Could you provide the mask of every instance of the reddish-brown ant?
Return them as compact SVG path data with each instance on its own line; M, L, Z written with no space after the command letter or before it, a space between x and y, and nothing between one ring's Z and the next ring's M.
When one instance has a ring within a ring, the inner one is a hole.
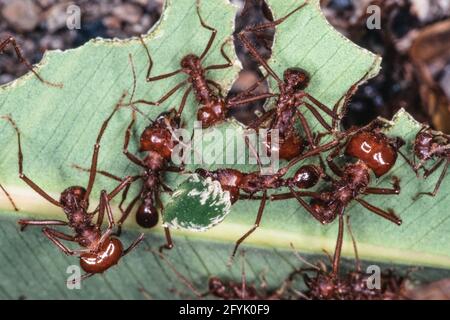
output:
M413 150L414 152L414 157L412 162L405 157L408 163L412 166L413 170L417 173L419 169L424 167L424 172L423 177L427 178L443 165L444 167L432 192L424 192L418 193L416 197L423 194L434 197L438 192L447 172L450 162L450 136L439 132L434 131L427 127L423 127L417 134L415 138ZM424 164L435 159L438 159L436 163L429 169L425 169ZM419 158L419 163L415 164L415 157Z
M209 296L225 300L277 300L285 298L285 295L290 282L289 280L284 281L282 285L276 290L267 290L267 286L263 275L261 276L262 282L259 288L252 284L248 284L246 279L244 255L242 253L242 273L241 282L230 281L224 280L217 276L213 276L208 279L208 290L204 292L200 292L191 281L178 271L170 260L165 257L162 253L154 252L157 255L164 261L186 287L190 289L197 298L205 298Z
M231 60L226 54L224 50L225 42L221 45L221 54L228 63L203 67L202 62L206 56L215 40L217 30L205 23L200 13L200 5L199 0L197 0L196 5L197 14L202 27L212 32L207 45L200 56L192 53L183 57L180 64L181 68L175 71L169 73L156 76L150 76L151 71L153 66L153 62L148 48L141 37L141 41L147 53L149 61L149 66L147 74L147 82L151 82L168 78L181 73L188 75L187 79L178 84L156 102L143 100L138 100L134 102L157 106L165 101L186 84L191 84L182 97L181 103L177 112L178 117L181 115L186 103L188 96L193 89L196 99L201 105L197 113L197 118L202 124L204 128L208 127L225 120L228 108L233 105L238 105L247 103L250 101L241 102L236 97L232 103L223 98L220 85L206 77L206 72L210 70L216 70L228 68L234 66ZM218 93L214 92L213 87L218 90ZM257 100L265 98L260 96Z
M173 191L163 181L163 174L168 171L177 172L183 171L182 167L171 166L172 153L174 148L179 142L173 137L173 131L180 127L180 119L175 109L161 113L150 125L145 128L141 135L139 151L147 153L143 160L131 153L128 149L129 144L133 127L136 121L135 116L135 110L132 114L132 119L126 130L123 149L123 152L130 161L144 169L143 173L136 176L131 177L130 184L125 187L119 207L122 212L122 216L118 222L119 230L119 234L122 225L138 202L141 201L136 213L136 220L139 225L144 228L153 228L158 224L159 218L157 207L163 210L163 205L160 197L161 190L169 192ZM141 190L137 196L133 198L126 208L122 210L122 206L126 199L131 183L138 180L142 180L143 184ZM172 249L173 245L169 228L164 226L167 243L160 248ZM98 173L115 180L122 181L122 179L116 175L100 170ZM136 75L132 59L130 54L130 63L132 67L133 75L133 95L136 87ZM75 166L79 169L86 171L90 170Z
M62 88L64 84L50 82L42 78L39 73L35 71L33 67L23 55L19 46L16 41L14 37L10 36L5 39L1 41L0 42L0 54L3 54L8 46L11 46L14 50L17 57L18 61L26 66L38 79L40 81L45 84L50 86Z
M315 148L315 143L312 131L305 117L297 107L305 106L328 132L332 132L332 127L328 124L322 116L313 106L314 105L332 118L334 123L339 117L335 110L331 110L304 90L309 86L310 76L307 71L300 68L290 68L286 69L282 79L278 76L259 53L249 40L246 33L251 32L257 32L265 29L272 28L280 24L290 16L304 7L308 3L306 2L285 16L273 22L264 23L255 27L249 27L240 32L238 36L245 47L248 51L267 72L267 73L277 81L279 93L275 94L251 95L251 89L246 93L247 98L238 97L239 103L243 103L269 97L276 97L276 108L271 109L259 119L253 123L252 127L258 127L268 121L270 130L278 130L280 139L280 158L290 160L302 153L304 146L304 142L295 129L295 121L299 120L306 135L307 140L311 147ZM356 86L352 86L351 90L345 95L346 101ZM229 101L235 103L234 98ZM311 103L305 100L306 97Z
M299 167L292 178L284 178L285 175L292 166L301 160L311 157L335 147L337 142L331 142L306 153L293 160L286 166L280 169L277 173L270 175L264 175L259 171L248 173L244 173L234 169L227 168L210 171L200 168L196 170L196 173L205 178L210 177L220 183L224 191L229 191L232 204L241 199L261 199L261 200L254 226L237 241L232 254L231 258L234 257L240 244L248 237L259 227L263 214L267 198L267 191L271 189L277 189L283 187L288 187L293 194L294 188L305 189L311 188L317 184L319 180L323 175L323 169L315 165L306 165ZM263 192L262 197L255 198L254 195L259 192ZM261 163L257 154L255 155L261 168ZM245 193L241 195L241 191Z
M289 278L292 283L296 275L303 275L304 280L307 290L303 293L306 299L319 300L397 300L406 298L406 278L396 275L390 270L380 274L380 288L369 288L368 285L370 274L366 274L362 270L355 239L351 231L349 216L347 216L347 228L352 239L355 256L356 269L342 276L333 272L327 272L326 266L322 263L318 266L307 263L312 268L305 268L294 271ZM314 276L310 278L310 272L313 272ZM304 258L299 257L304 263Z
M343 144L338 145L327 158L328 167L341 179L337 180L327 177L332 181L329 187L319 192L293 192L285 194L272 195L270 200L282 200L294 198L316 219L323 224L331 223L339 216L339 228L333 264L333 273L338 273L343 238L344 226L343 220L345 208L354 200L370 211L398 225L402 222L391 209L387 212L370 204L358 196L371 194L386 195L398 195L400 191L399 178L393 177L393 189L369 187L370 181L370 171L374 172L377 177L384 175L393 167L396 161L398 150L404 142L399 139L390 139L380 131L379 122L374 122L368 126L357 130L352 130L342 133ZM346 146L345 154L358 159L356 163L347 164L341 169L334 161L343 146ZM311 203L305 202L301 197L312 197Z
M18 155L19 177L37 193L52 204L62 209L66 215L68 221L56 220L36 220L20 219L18 222L23 230L28 226L43 226L42 231L46 237L62 251L66 254L71 256L76 255L80 257L80 266L87 273L81 277L83 279L97 273L101 273L118 263L121 258L135 248L143 238L143 234L138 237L128 248L124 250L121 241L112 235L115 224L111 208L109 202L124 188L131 183L131 177L126 177L109 195L105 190L101 190L100 203L98 209L88 213L89 199L95 180L101 138L113 114L124 98L124 94L112 114L103 124L98 134L92 158L91 171L87 187L75 186L68 187L61 194L60 201L56 200L36 184L23 173L23 157L20 132L15 122L8 116L2 117L12 125L16 132L18 144ZM75 235L69 235L48 227L50 226L68 226L74 230ZM78 243L83 249L73 250L64 245L61 240ZM101 227L105 213L108 219L108 229L102 233ZM93 223L94 215L98 212L97 221Z
M267 29L273 28L282 23L292 15L308 5L308 0L289 13L285 16L275 21L261 24L253 27L249 27L240 32L238 36L245 47L257 62L266 70L267 74L276 80L279 90L279 94L250 95L253 88L246 92L246 95L251 101L269 97L276 97L276 108L271 109L258 120L254 122L253 127L258 127L269 121L269 130L277 129L279 131L280 149L280 158L289 160L299 155L303 150L304 146L304 142L295 129L295 121L299 120L311 148L316 148L316 142L309 124L306 118L299 109L300 105L306 107L328 133L331 133L345 113L345 109L338 115L338 109L343 99L345 108L352 94L354 93L359 83L365 79L369 74L368 72L350 88L344 96L335 105L332 110L304 90L309 86L310 76L307 71L297 67L285 69L282 80L257 51L250 41L246 34L252 32L257 34ZM328 124L315 107L316 107L332 118L332 126ZM239 103L246 103L245 99L241 99ZM250 1L246 1L247 8ZM232 98L230 101L234 102Z

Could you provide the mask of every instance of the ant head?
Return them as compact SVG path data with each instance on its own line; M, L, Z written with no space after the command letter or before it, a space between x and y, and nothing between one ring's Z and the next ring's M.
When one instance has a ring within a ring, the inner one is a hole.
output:
M222 294L225 290L225 285L223 281L217 277L211 277L208 282L208 287L211 293L215 293L220 295L221 292Z
M339 206L338 208L337 202L331 202L325 201L318 199L312 199L310 203L311 209L316 212L317 216L320 216L321 218L320 222L323 224L328 224L335 220L339 211Z
M414 152L417 157L421 160L428 160L432 155L432 147L434 138L432 134L430 132L426 131L422 131L417 134L417 135L415 139L414 146Z
M301 189L307 189L311 188L316 185L323 174L323 170L321 168L314 165L307 165L300 167L295 174L293 178L293 181L294 185Z
M63 191L61 194L60 198L60 202L63 206L65 208L72 211L82 208L87 208L89 203L84 201L84 197L86 193L86 189L84 187L78 186L71 186Z
M196 55L192 54L187 54L189 55L184 56L181 61L180 64L183 69L192 69L200 62L200 58Z
M310 81L310 77L308 73L304 70L300 68L289 68L285 70L283 77L285 83L291 87L296 90L303 90L308 86Z
M180 127L181 118L178 115L176 110L172 108L173 109L163 112L156 117L155 122L157 125L165 127L169 126L175 129ZM154 126L154 125L155 124L151 125Z

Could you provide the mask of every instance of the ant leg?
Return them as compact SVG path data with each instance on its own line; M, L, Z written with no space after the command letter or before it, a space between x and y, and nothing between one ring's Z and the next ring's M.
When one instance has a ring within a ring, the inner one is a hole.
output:
M259 128L264 122L273 117L277 110L274 108L275 109L271 109L262 115L262 116L255 120L249 125L248 124L248 128L255 129Z
M0 54L2 54L7 46L10 45L12 46L18 59L20 63L24 64L28 69L30 71L38 78L38 80L47 85L54 87L62 88L64 84L60 83L53 83L48 81L44 79L35 71L33 67L23 55L19 46L16 41L14 37L10 36L4 40L0 43Z
M325 120L320 114L313 106L306 102L304 102L304 104L318 121L327 131L331 132L332 130L332 128Z
M260 63L270 76L272 76L277 82L279 86L283 86L283 82L270 66L268 64L264 59L257 51L257 50L251 43L245 34L246 30L239 32L238 36L240 40L243 44L244 46L255 59L259 63Z
M344 213L345 207L342 207L342 208L339 213L339 224L338 235L336 243L335 251L333 259L332 269L332 275L335 277L339 275L339 267L341 255L343 241L344 225Z
M126 249L123 251L122 256L122 257L126 255L135 249L140 242L144 239L144 235L142 232L138 237L138 238L134 240L132 244Z
M280 18L274 21L263 23L253 27L249 27L244 30L246 32L253 32L264 31L262 30L273 28L282 23L292 15L303 8L304 7L309 4L309 0L305 0L304 3L283 17ZM248 8L247 4L246 2L247 10Z
M291 193L290 195L294 197L300 204L302 206L306 209L309 214L310 214L318 221L322 224L324 224L326 223L321 215L314 211L308 203L302 199L300 195L291 187L289 187ZM274 198L271 198L271 200L274 200ZM280 200L282 199L278 199L276 200ZM317 196L319 196L318 193Z
M144 168L146 167L142 160L136 157L136 156L129 152L128 147L131 135L131 130L136 120L135 112L132 112L132 120L127 128L125 135L123 150L123 152L128 159L135 164Z
M222 89L218 83L212 80L208 79L205 81L216 89L218 94L219 94L219 96L223 97L223 94Z
M265 190L262 197L260 204L255 222L253 227L247 232L239 239L238 239L236 243L232 254L230 258L230 263L231 263L236 253L238 248L243 241L249 236L259 227L262 217L266 203L267 197L267 190Z
M306 119L301 112L297 109L296 112L296 114L299 119L304 130L308 141L312 149L314 149L316 148L315 143L313 136L312 131Z
M228 107L233 107L241 105L246 104L257 101L274 97L278 96L277 94L269 93L262 93L264 94L254 95L249 97L238 99L237 100L234 98L226 102Z
M168 227L164 227L164 229L166 240L166 244L163 245L159 247L159 252L162 253L164 249L165 250L170 250L174 247L170 232L170 230Z
M126 92L123 92L118 102L109 116L103 123L101 127L97 136L96 142L94 145L94 149L91 162L90 172L88 184L86 188L86 192L84 196L84 201L88 200L94 184L95 180L99 153L100 147L100 143L104 133L110 121L117 111L122 103L126 95Z
M16 132L18 144L18 158L19 174L19 178L29 185L31 188L45 199L54 205L59 207L63 207L60 203L48 194L36 184L26 176L23 172L23 156L21 144L21 139L20 132L16 124L13 119L9 116L3 115L1 118L9 122L12 126Z
M253 91L254 91L268 78L268 74L266 74L263 78L259 79L251 86L244 91L238 94L232 98L227 101L231 104L232 104L234 100L239 100L239 99L247 97L252 96Z
M142 36L139 36L140 40L146 52L149 63L149 67L148 68L146 77L146 81L149 82L160 80L171 77L178 74L178 73L182 72L182 69L179 69L170 73L159 75L158 76L150 77L150 75L153 65L153 61L150 54L148 47L145 43Z
M351 216L347 215L346 220L347 228L349 233L351 237L354 250L355 259L356 263L356 270L357 272L361 272L361 263L359 257L357 245L356 240L353 234L350 221L350 217Z
M33 220L21 219L17 222L20 226L20 230L23 231L26 227L30 225L33 226L53 225L58 226L64 226L68 225L68 223L64 221L58 220Z
M170 260L169 260L160 252L155 251L151 249L152 253L159 256L169 267L181 281L184 285L188 288L199 298L203 297L209 294L209 292L204 293L200 293L195 287L193 283L178 271Z
M13 207L15 211L19 211L19 210L14 201L10 195L7 191L3 186L3 185L0 184L0 187L6 196Z
M334 159L338 156L341 151L342 146L341 145L337 145L339 146L329 154L326 159L328 165L331 170L336 176L341 177L343 176L343 171L334 161Z
M412 169L416 174L418 177L418 169L416 168L415 157L413 157L413 161L412 161L405 155L400 151L398 149L398 153L402 156L405 161Z
M192 86L190 86L185 92L183 95L179 108L177 112L177 116L180 117L183 111L187 101L187 99L189 95L192 90Z
M287 173L294 165L303 160L327 151L332 149L339 145L339 142L336 140L330 142L323 145L319 146L314 149L307 152L291 160L284 168L280 169L281 176Z
M200 56L200 60L203 60L210 49L215 39L217 32L218 31L214 28L206 24L202 18L200 12L200 0L197 0L196 3L196 11L202 27L212 32L209 40L208 41L207 45Z
M185 85L186 85L188 81L186 80L183 81L179 83L165 94L165 95L155 102L153 101L142 100L142 99L138 100L126 105L140 104L138 103L143 104L155 106L159 106L160 105L168 99L174 94L181 88Z
M129 204L125 210L126 211L122 211L122 215L120 219L117 224L118 224L118 235L120 235L121 231L121 227L125 220L126 220L139 199L140 199L140 195L137 195Z
M385 211L377 207L376 207L361 199L355 199L357 202L370 211L398 225L402 225L402 220L396 216L396 215L393 210L389 209L388 212Z
M416 195L416 199L419 195L427 195L432 197L436 196L437 192L438 192L441 185L448 169L450 162L448 159L443 169L437 182L433 191L433 192L419 193ZM426 173L425 173L424 177L427 178L433 171L431 170Z
M340 119L339 115L332 110L331 110L325 105L319 101L311 95L310 94L305 92L304 95L305 96L316 106L324 112L334 119L339 120L341 120Z
M400 180L399 178L394 176L393 178L392 176L392 183L393 187L392 189L384 188L366 188L366 191L365 189L364 194L372 194L391 195L396 195L400 194L400 189L401 191L400 184Z
M58 239L60 239L68 241L72 241L74 242L76 241L74 237L65 234L49 228L43 228L42 231L47 238L62 251L67 255L71 256L76 255L82 251L75 251L68 248Z
M97 172L96 173L109 178L116 181L122 182L122 178L118 177L118 176L113 174L106 171L101 170L97 170ZM86 172L90 172L90 169L86 168L84 168L75 164L73 164L72 167L78 170Z
M233 66L233 64L231 60L226 54L224 50L225 45L230 41L228 40L226 40L221 46L221 53L222 57L228 62L226 64L212 65L205 68L205 70L213 70L224 69L229 68Z

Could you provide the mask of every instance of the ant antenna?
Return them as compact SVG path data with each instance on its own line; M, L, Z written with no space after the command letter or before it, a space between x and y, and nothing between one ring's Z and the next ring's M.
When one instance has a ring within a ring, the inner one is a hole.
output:
M353 234L350 221L350 217L351 216L347 215L346 219L348 231L351 237L353 245L355 255L356 265L356 269L359 273L361 270L361 263L359 257L356 240Z
M320 268L317 266L309 262L299 254L299 253L295 248L292 242L291 241L290 245L292 249L294 252L294 254L297 258L300 261L304 264L305 264L319 271L320 271Z
M155 122L145 114L138 108L134 105L133 100L136 91L137 81L136 71L132 55L130 52L128 56L129 58L129 62L132 70L133 80L133 86L132 93L130 97L129 103L122 106L128 106L132 108L132 110L138 113L142 116L148 120L153 124Z
M241 251L242 267L242 299L246 299L247 288L246 287L246 281L245 264L245 251L243 250Z
M149 249L150 251L160 257L169 267L177 276L183 283L186 287L187 287L199 298L203 296L195 287L193 283L190 281L176 269L174 265L160 252L156 251L153 249Z

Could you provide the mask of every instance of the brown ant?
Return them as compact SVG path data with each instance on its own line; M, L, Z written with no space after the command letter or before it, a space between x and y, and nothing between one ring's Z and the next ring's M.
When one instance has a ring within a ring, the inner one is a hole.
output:
M197 298L205 298L209 296L225 300L279 300L285 298L285 292L291 282L288 280L284 281L282 285L276 290L268 291L265 279L263 275L261 276L262 282L259 289L253 284L248 284L246 280L244 254L242 254L242 270L241 283L237 282L224 280L217 276L213 276L208 279L208 289L204 292L200 292L191 281L178 271L170 260L165 257L162 253L154 252L157 255L164 261L186 287L188 287ZM141 291L145 291L142 288Z
M200 56L192 53L183 57L180 64L181 68L175 71L169 73L156 76L150 76L151 71L153 66L153 62L148 48L141 37L140 39L146 51L149 62L146 81L150 82L169 78L180 73L185 73L189 78L178 84L156 102L143 100L138 100L134 102L157 106L161 104L165 101L186 84L191 84L185 92L182 98L177 114L180 117L185 106L188 96L193 89L196 99L201 105L197 113L197 119L201 122L203 127L206 128L225 120L228 108L232 106L248 103L248 99L242 102L235 98L233 102L227 101L222 96L222 90L219 84L206 77L206 72L210 70L216 70L229 68L233 66L231 59L227 56L224 50L225 42L221 45L221 54L228 63L203 67L202 62L213 44L217 33L216 29L206 24L200 14L200 1L197 0L196 5L197 14L202 27L211 31L211 35L207 45ZM218 90L218 94L212 90L211 85ZM256 98L256 100L264 99L264 96ZM249 89L254 90L258 85Z
M348 273L343 277L333 272L328 272L325 265L321 263L317 266L306 262L311 268L300 269L293 272L289 278L292 283L296 275L302 275L307 289L303 294L306 299L313 300L391 300L406 299L406 281L407 277L402 277L394 274L392 270L380 273L380 287L371 289L367 285L369 280L369 275L363 272L359 258L356 242L351 230L350 217L347 215L347 228L352 239L355 256L355 262L356 266L355 270ZM309 272L316 273L312 278ZM305 260L298 255L297 256L303 261Z
M81 268L86 272L81 279L89 277L97 273L102 273L118 263L120 259L136 247L143 238L142 233L125 251L120 240L112 235L115 223L109 202L125 187L131 183L131 177L126 177L109 195L105 190L101 191L99 208L92 212L88 212L89 198L95 181L97 164L100 146L100 140L113 114L125 96L125 93L111 115L103 124L98 134L92 158L90 175L87 187L75 186L69 187L62 192L59 201L55 199L43 190L23 173L23 157L20 132L15 122L8 116L1 117L10 123L16 131L18 143L18 155L19 177L37 193L52 204L63 209L68 221L56 220L36 220L20 219L18 223L22 231L28 226L43 226L42 231L49 240L68 256L79 256ZM69 235L48 227L50 226L68 226L74 230L75 235ZM73 250L64 245L61 240L78 243L83 249ZM106 211L108 222L108 229L102 233L101 226ZM98 212L97 221L93 223L94 215Z
M50 86L62 88L64 84L50 82L41 77L38 72L35 71L33 67L23 55L20 47L17 43L14 37L10 36L7 37L7 38L1 41L0 42L0 54L3 54L8 46L11 46L14 50L16 55L19 62L23 64L36 76L39 81L45 84Z
M269 120L269 130L278 130L280 138L280 158L290 160L301 154L304 148L304 142L295 129L295 123L298 119L306 135L307 141L313 149L316 145L312 131L305 117L297 107L305 106L328 132L332 132L332 128L325 120L312 104L334 119L333 124L340 118L336 111L340 101L336 105L332 110L320 102L304 90L309 86L310 76L307 71L300 68L289 68L285 70L282 79L277 75L251 43L246 34L250 32L257 32L277 26L287 19L287 18L307 5L307 1L285 16L275 21L264 23L255 27L249 27L240 32L238 36L246 49L278 84L279 93L266 93L262 95L253 95L249 94L258 86L253 87L248 91L246 100L239 97L239 103L245 103L259 99L271 97L276 97L276 108L271 109L260 118L253 123L252 127L259 127ZM357 85L353 85L345 97L347 101ZM229 101L235 103L234 98ZM311 103L307 102L306 97Z
M128 149L133 127L136 121L135 116L136 112L133 110L132 115L132 119L126 130L124 141L123 152L130 161L144 169L141 174L131 177L131 182L125 187L119 207L122 212L122 216L118 222L119 230L120 235L121 226L125 221L136 205L140 201L136 214L136 221L142 228L153 228L158 224L159 218L157 207L162 210L163 206L160 196L161 190L168 192L173 192L163 181L163 173L169 171L176 172L180 172L184 170L183 166L177 167L170 165L173 151L178 142L172 135L173 131L180 128L180 119L175 109L161 113L150 125L145 128L141 135L139 151L146 152L146 156L142 160L131 153ZM138 180L142 180L143 184L139 194L133 198L126 208L122 210L122 206L126 199L131 184ZM164 228L167 243L159 249L171 249L173 246L169 228L165 226ZM122 181L122 179L116 175L100 170L98 173L115 180ZM136 84L136 75L132 59L130 54L130 64L132 68L134 81L133 93L134 95ZM88 172L93 169L85 169L78 166L74 167Z
M323 176L325 171L322 168L315 165L306 165L299 167L292 178L283 178L292 166L298 162L330 149L336 146L337 142L331 142L306 153L293 160L286 166L280 169L277 173L270 175L265 175L261 174L261 163L258 155L255 154L260 170L249 173L244 173L234 169L227 168L210 171L200 168L195 172L204 178L210 177L220 183L224 191L229 191L232 205L240 199L261 199L260 204L254 226L247 232L236 242L231 258L234 257L240 244L248 237L259 227L263 214L267 199L267 191L271 189L276 189L287 186L294 195L294 188L307 189L314 187ZM257 192L263 192L262 197L253 197ZM241 191L245 193L241 195Z
M344 144L340 144L327 156L327 162L332 172L341 179L337 180L328 177L331 181L331 186L319 192L294 192L270 196L272 200L282 200L294 198L317 220L323 224L329 224L339 216L339 228L333 264L333 273L338 274L341 249L343 240L344 224L343 220L345 208L354 200L370 211L398 225L403 222L391 209L387 212L370 204L358 196L371 194L386 195L398 195L400 191L399 178L393 177L393 189L368 187L371 181L370 171L374 172L377 177L383 176L393 167L396 161L398 150L404 143L400 138L394 139L389 138L381 132L377 121L363 128L344 132L339 139L344 140ZM342 146L346 146L345 154L357 159L356 163L346 164L342 169L333 161L340 153ZM311 203L305 202L301 197L312 197Z
M423 194L435 197L446 175L450 162L450 136L439 132L434 131L427 127L423 127L417 134L415 138L413 150L414 154L414 157L412 162L408 160L404 155L404 157L416 173L421 168L424 168L424 171L423 178L427 178L443 165L444 167L434 188L433 192L422 192L417 194L416 197ZM425 169L424 164L436 158L439 160L429 169ZM416 156L419 160L419 163L415 163Z

